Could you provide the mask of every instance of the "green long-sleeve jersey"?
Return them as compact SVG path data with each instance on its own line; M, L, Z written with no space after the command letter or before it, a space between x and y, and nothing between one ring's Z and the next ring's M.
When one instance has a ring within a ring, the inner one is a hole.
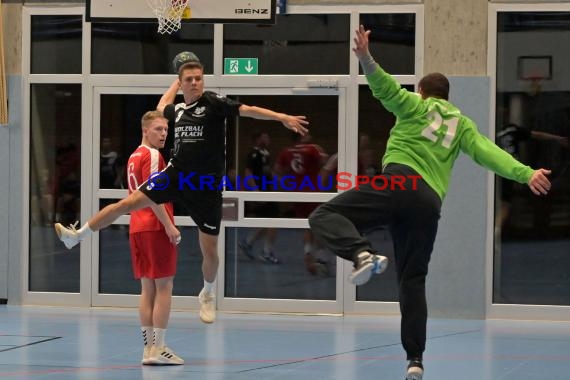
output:
M374 97L381 101L384 107L396 116L396 122L390 133L385 154L382 161L383 166L390 163L404 164L416 170L434 191L443 199L448 189L451 171L460 151L466 153L478 164L503 177L527 184L533 173L533 169L519 162L492 142L478 131L476 124L466 116L462 115L459 109L446 100L430 97L424 100L416 93L410 92L400 86L394 78L377 66L376 71L366 76Z

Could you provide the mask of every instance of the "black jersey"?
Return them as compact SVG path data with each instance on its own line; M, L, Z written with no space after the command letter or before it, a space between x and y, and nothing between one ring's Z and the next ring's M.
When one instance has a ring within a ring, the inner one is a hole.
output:
M238 116L241 103L206 90L199 99L191 104L180 103L167 105L164 110L165 117L170 121L174 121L174 145L173 156L171 160L173 166L187 175L192 172L202 175L208 175L220 177L225 173L225 118Z
M521 141L528 141L531 137L531 131L527 129L514 124L509 124L503 129L497 133L496 138L497 144L504 150L519 160L519 151Z
M272 173L271 172L270 154L268 150L264 148L254 147L249 153L247 157L246 163L246 167L250 169L252 173L252 175L257 177L257 179L254 179L256 185L261 187L262 181L262 177L270 178Z

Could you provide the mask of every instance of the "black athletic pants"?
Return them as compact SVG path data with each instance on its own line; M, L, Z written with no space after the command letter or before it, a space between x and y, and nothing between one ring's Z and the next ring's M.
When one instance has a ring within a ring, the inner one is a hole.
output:
M315 236L338 256L353 261L357 254L366 250L374 251L369 242L362 234L368 231L382 227L386 227L390 230L394 246L396 270L399 288L399 298L401 314L401 339L409 361L413 358L421 358L425 349L427 317L425 282L441 209L441 199L433 189L422 179L416 179L416 190L413 189L413 181L409 178L404 184L405 190L388 185L385 190L376 190L369 184L344 192L316 209L309 218L309 223ZM388 164L383 173L389 181L392 176L419 175L407 165Z

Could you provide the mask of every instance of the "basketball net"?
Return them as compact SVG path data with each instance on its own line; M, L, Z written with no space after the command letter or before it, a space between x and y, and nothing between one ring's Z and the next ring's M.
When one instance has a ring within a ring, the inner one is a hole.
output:
M170 34L180 29L181 27L181 19L188 5L189 0L146 0L149 6L155 14L158 20L158 32L162 34Z

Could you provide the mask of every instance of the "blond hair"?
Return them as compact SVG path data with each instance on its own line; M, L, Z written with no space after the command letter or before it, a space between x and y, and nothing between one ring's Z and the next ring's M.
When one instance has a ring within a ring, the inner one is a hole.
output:
M151 111L148 111L142 116L141 121L141 127L144 128L148 126L153 120L160 118L166 119L161 111L155 110Z

